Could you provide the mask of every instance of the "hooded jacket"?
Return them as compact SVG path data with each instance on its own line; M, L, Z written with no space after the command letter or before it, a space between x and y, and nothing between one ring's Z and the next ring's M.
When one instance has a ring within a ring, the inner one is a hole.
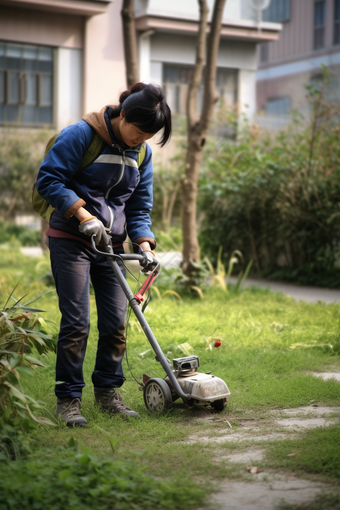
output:
M50 228L70 234L88 241L88 237L79 232L79 220L73 215L80 207L84 207L90 214L97 217L110 232L114 244L123 242L126 237L126 230L132 242L138 244L147 240L153 250L157 246L151 228L150 212L152 208L153 196L152 186L153 180L152 153L150 146L146 144L145 157L139 169L137 163L137 156L142 146L130 147L118 142L114 135L110 122L112 107L105 107L101 111L85 115L81 121L62 130L40 167L36 184L39 194L55 208L50 219ZM102 152L93 163L77 175L85 151L89 146L96 130L104 142Z

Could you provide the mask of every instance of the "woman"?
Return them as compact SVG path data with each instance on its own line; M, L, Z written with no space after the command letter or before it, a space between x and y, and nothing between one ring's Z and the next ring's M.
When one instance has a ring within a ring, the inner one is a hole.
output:
M98 319L98 341L96 359L92 380L94 386L95 404L101 409L113 414L118 413L132 417L138 417L137 413L128 407L116 389L122 386L124 379L122 361L125 349L125 333L126 299L106 258L95 253L91 248L90 237L94 234L97 245L108 244L110 236L115 253L123 253L123 243L126 237L126 229L136 251L147 252L149 263L145 270L152 270L155 264L153 249L157 246L150 228L151 222L149 214L152 207L152 151L146 141L163 129L159 144L163 147L171 135L171 114L161 87L137 83L129 90L122 93L117 107L106 107L99 113L88 114L79 122L64 129L46 156L38 175L36 191L55 208L51 217L48 231L51 265L58 295L61 321L57 350L56 375L57 416L69 426L86 426L87 422L80 412L82 389L85 385L83 377L83 364L90 325L89 285L91 280L95 294ZM78 172L84 153L91 143L96 131L103 141L102 151L95 161L82 171ZM138 153L144 154L142 162L138 168Z

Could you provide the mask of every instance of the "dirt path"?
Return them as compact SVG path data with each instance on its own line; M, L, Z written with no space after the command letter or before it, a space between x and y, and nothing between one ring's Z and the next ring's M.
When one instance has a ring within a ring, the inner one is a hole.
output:
M228 465L235 466L235 480L226 478L212 497L211 502L211 508L218 510L275 510L280 502L298 504L313 501L318 495L337 491L340 487L333 487L316 479L302 479L290 474L280 472L263 467L265 450L267 444L278 439L285 439L290 440L298 436L301 431L315 427L326 427L332 424L340 423L340 407L327 407L312 402L310 406L270 411L264 416L257 416L250 411L239 410L239 414L233 413L232 423L237 422L237 427L232 427L228 414L220 417L213 416L205 411L198 412L195 419L216 423L214 429L209 429L209 435L203 432L189 437L189 443L194 444L198 442L217 446L229 443L238 445L241 449L229 454L230 449L223 453L223 448L216 448L215 462L227 461ZM313 374L328 379L332 377L340 382L340 373L335 373Z

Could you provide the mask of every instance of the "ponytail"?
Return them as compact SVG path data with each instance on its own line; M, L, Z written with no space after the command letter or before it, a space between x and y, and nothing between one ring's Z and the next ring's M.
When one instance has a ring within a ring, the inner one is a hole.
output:
M139 82L120 94L119 101L119 106L112 111L112 117L118 117L124 109L126 122L136 124L144 133L156 133L163 129L162 137L158 143L163 147L169 140L171 136L172 127L171 118L171 111L167 103L163 89L159 86Z

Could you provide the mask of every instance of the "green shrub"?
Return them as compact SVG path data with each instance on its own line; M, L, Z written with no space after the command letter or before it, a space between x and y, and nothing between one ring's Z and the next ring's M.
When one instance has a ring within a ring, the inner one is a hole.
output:
M339 260L340 238L340 208L338 199L340 190L340 151L339 140L340 128L337 121L340 110L337 106L324 102L324 85L308 87L308 95L311 107L311 119L308 125L300 115L295 114L291 125L274 137L262 133L255 127L245 125L236 143L229 141L217 149L216 145L207 155L206 164L201 176L199 209L205 213L200 235L201 248L213 258L221 244L224 252L229 254L236 248L243 253L245 260L253 259L253 268L259 273L272 277L288 279L304 283L340 286L340 269L335 268Z
M0 146L0 187L2 192L0 196L0 213L7 219L14 217L17 212L23 212L32 211L31 202L32 187L36 175L39 169L47 142L51 135L49 131L30 130L20 133L9 130L2 132L2 142Z
M20 374L34 375L35 366L43 366L42 362L31 356L33 348L40 354L44 354L55 349L55 342L46 332L45 324L39 313L44 311L29 306L34 300L26 304L21 303L22 300L16 301L14 305L9 305L9 300L14 299L12 294L0 312L0 458L15 457L20 449L16 442L21 441L23 432L30 430L33 422L52 424L47 418L35 416L35 411L41 407L33 398L23 392L20 383Z
M163 482L145 474L145 468L141 468L136 460L124 461L109 459L100 459L89 449L81 446L77 448L71 439L71 448L61 450L51 458L41 456L27 460L13 462L0 463L0 510L8 510L33 508L37 510L62 510L71 508L75 509L90 510L97 508L104 510L151 510L155 509L164 510L171 510L191 508L202 500L203 490L195 486L183 476L168 482Z
M36 230L32 231L23 226L19 226L12 223L0 221L0 243L6 243L15 241L19 242L23 246L39 246L41 243L41 230Z

